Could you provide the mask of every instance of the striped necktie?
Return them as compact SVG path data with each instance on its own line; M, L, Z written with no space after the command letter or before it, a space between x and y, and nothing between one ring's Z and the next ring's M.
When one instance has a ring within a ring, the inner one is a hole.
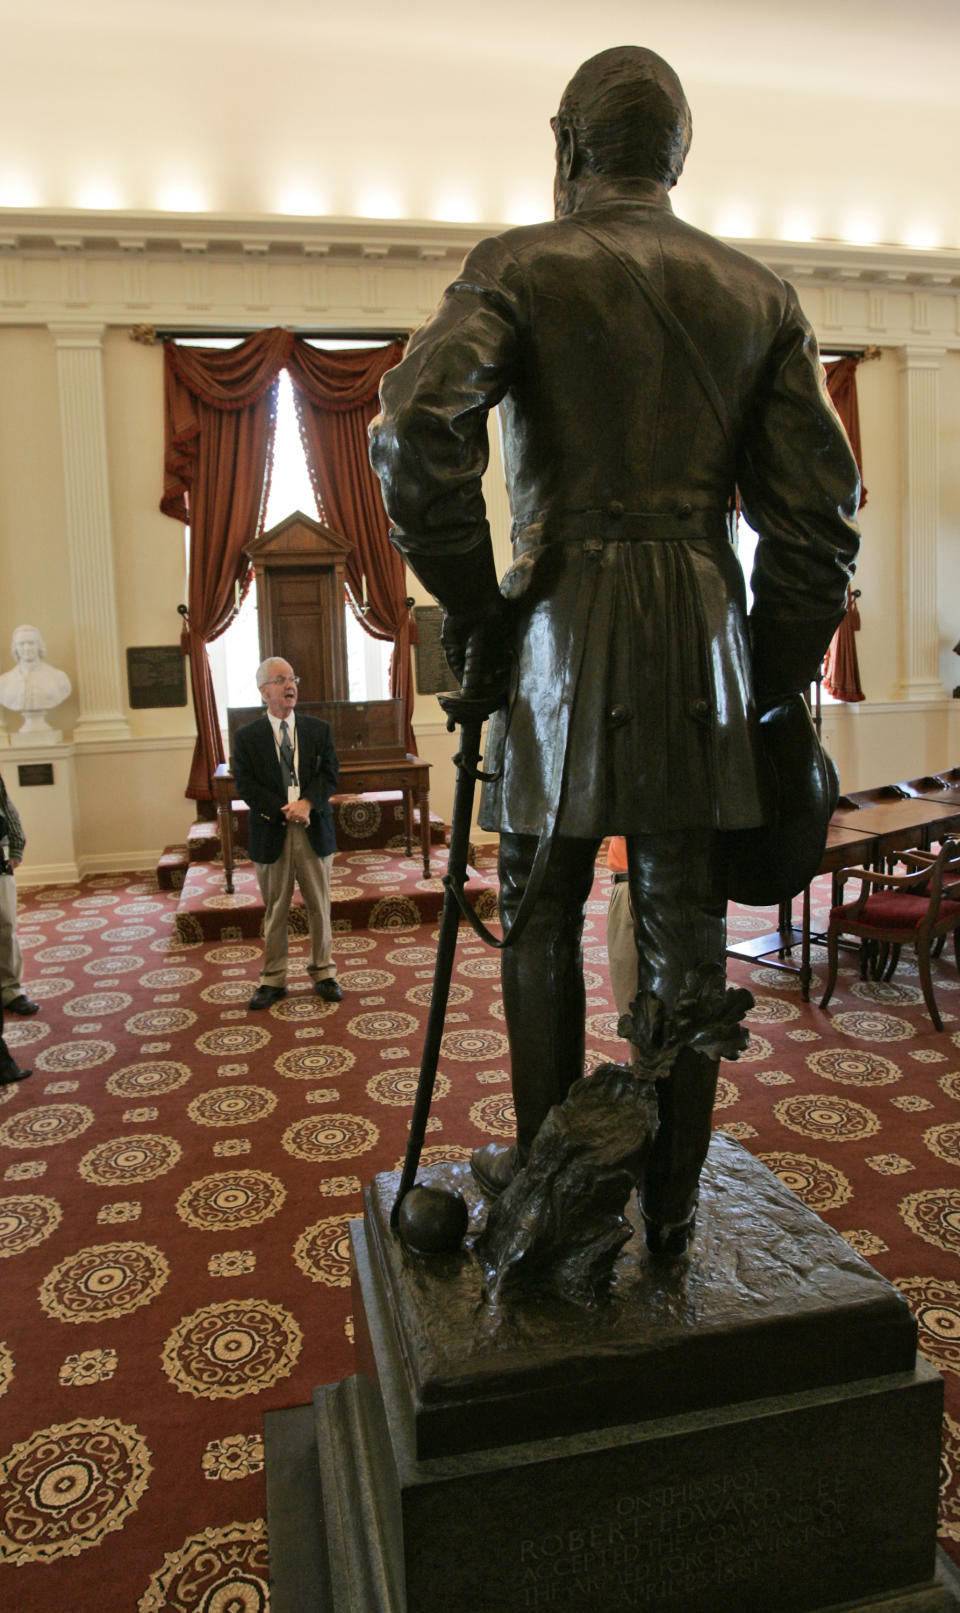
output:
M280 742L279 751L284 784L289 787L294 781L294 773L293 769L294 755L290 739L287 721L280 721Z

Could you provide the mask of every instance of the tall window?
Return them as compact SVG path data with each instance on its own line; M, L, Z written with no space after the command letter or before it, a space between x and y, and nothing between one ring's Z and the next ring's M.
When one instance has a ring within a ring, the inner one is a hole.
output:
M301 441L289 376L283 371L279 380L276 436L270 494L265 516L266 531L297 510L315 519L320 519ZM259 698L254 675L260 659L259 647L256 588L252 582L237 618L222 636L207 646L218 707L225 728L227 707L257 705ZM351 605L345 601L349 699L370 700L390 697L389 667L392 643L375 639L363 630ZM330 342L321 345L357 346L362 344Z
M750 585L758 536L754 529L750 527L741 513L737 517L736 544L736 552L744 573L748 611L752 609L753 601L752 589ZM821 689L821 705L839 703L825 689Z

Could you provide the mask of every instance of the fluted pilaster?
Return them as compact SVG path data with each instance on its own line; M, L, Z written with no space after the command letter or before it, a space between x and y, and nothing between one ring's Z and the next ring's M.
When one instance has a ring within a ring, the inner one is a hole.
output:
M71 582L76 645L77 691L80 709L73 740L127 738L130 731L123 712L123 679L118 627L108 484L108 463L102 359L103 324L55 324L49 327L56 343Z
M899 349L901 385L903 516L902 520L901 577L903 593L901 699L924 700L947 697L939 672L938 553L940 514L940 364L945 350L938 348L905 346Z

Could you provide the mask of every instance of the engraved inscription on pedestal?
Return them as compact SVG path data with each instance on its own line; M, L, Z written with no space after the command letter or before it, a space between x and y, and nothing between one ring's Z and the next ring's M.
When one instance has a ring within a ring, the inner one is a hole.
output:
M650 1487L611 1498L608 1508L591 1513L582 1526L563 1532L547 1532L519 1543L515 1603L519 1609L572 1604L592 1598L615 1607L659 1606L700 1593L708 1606L752 1581L761 1581L777 1556L816 1550L848 1533L843 1514L843 1486L840 1478L825 1473L807 1486L770 1482L756 1467Z

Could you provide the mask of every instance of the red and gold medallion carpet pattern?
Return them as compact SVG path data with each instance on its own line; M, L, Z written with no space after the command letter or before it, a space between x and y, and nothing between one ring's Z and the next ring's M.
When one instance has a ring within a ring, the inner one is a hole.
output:
M269 1607L262 1413L307 1401L314 1387L353 1370L347 1223L360 1212L362 1184L376 1171L398 1168L404 1150L438 934L411 894L336 931L342 1005L313 997L305 971L306 939L293 935L288 996L260 1015L245 1008L259 970L260 944L242 933L184 939L174 923L178 901L149 878L117 875L21 894L20 932L29 991L42 1005L36 1019L8 1019L9 1042L34 1077L0 1095L0 1613L132 1613L221 1608L250 1613ZM934 981L947 1029L933 1032L909 957L889 985L859 981L854 955L844 954L837 994L827 1014L801 1001L795 975L733 962L730 979L755 991L751 1045L743 1059L723 1067L715 1123L751 1149L905 1293L919 1320L922 1350L946 1378L941 1539L960 1560L960 985L952 962L938 961ZM425 1158L465 1158L474 1145L512 1135L508 1058L495 955L462 929ZM607 880L598 875L587 928L588 1066L624 1056L609 990L604 940ZM771 912L734 911L730 930L743 935L770 928Z

